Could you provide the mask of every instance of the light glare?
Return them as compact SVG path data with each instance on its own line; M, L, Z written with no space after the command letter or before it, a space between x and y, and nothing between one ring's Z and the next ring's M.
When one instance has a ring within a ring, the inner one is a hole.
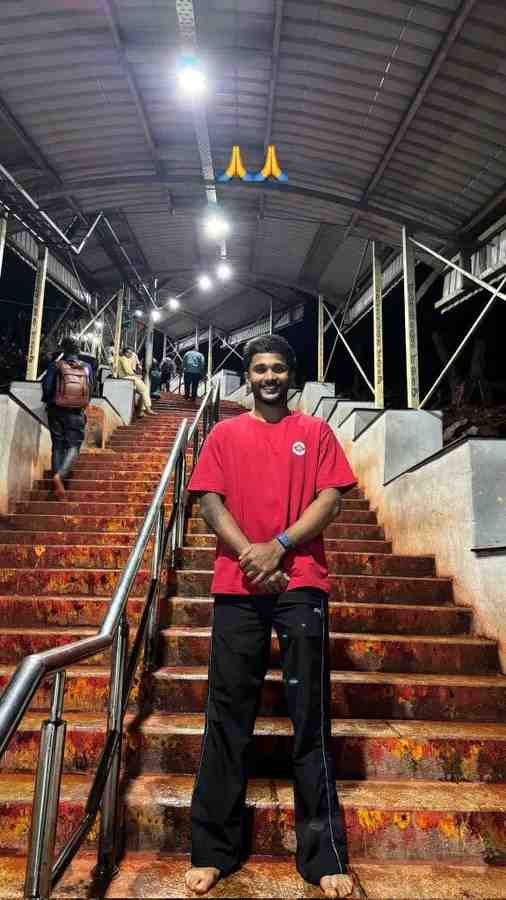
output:
M225 262L221 262L217 267L216 272L219 279L223 281L229 280L232 276L232 270L229 264Z
M177 72L177 78L180 89L186 96L197 98L205 94L207 90L207 80L206 75L200 66L197 59L192 57L185 57L182 61Z
M208 275L203 275L199 278L198 282L200 289L205 291L210 290L212 286L212 282Z
M169 298L168 302L167 300L167 305L171 310L175 310L179 309L180 305L180 301L176 298Z
M227 220L220 213L213 213L208 214L204 222L204 231L206 236L211 239L215 239L219 240L227 236L230 232L230 226Z
M157 310L153 310L151 313L151 317L154 322L159 321L159 320L161 317L161 313Z
M134 313L136 317L142 317L143 315L143 314L142 310L138 309Z

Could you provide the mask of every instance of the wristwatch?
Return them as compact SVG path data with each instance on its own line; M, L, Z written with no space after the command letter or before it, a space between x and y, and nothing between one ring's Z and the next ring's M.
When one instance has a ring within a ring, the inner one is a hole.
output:
M286 532L282 532L276 536L276 540L281 544L285 551L293 550L295 546L291 541L289 537Z

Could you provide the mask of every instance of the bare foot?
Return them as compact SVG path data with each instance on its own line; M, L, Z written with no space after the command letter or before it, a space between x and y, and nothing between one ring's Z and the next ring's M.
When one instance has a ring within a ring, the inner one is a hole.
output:
M219 869L211 867L193 867L185 875L185 883L188 889L194 893L201 895L205 894L218 882L221 873Z
M55 495L58 499L63 499L65 496L65 488L62 480L60 476L57 474L54 475L52 480L53 484L53 491Z
M325 896L332 898L345 898L351 895L353 888L353 881L351 877L347 875L334 874L332 875L323 876L320 881L320 886Z

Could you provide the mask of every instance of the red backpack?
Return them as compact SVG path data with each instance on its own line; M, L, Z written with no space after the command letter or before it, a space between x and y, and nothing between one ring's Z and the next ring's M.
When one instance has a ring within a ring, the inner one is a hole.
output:
M82 362L75 360L62 360L57 363L57 373L56 390L54 400L54 404L59 407L78 409L83 409L89 404L91 391L87 367Z

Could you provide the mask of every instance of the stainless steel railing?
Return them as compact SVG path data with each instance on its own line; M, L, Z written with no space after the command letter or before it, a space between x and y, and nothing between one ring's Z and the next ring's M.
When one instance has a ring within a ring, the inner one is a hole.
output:
M25 900L46 900L86 838L100 810L101 816L95 879L107 881L117 872L119 853L119 794L124 717L142 649L144 646L144 667L149 670L155 666L160 606L160 581L164 564L174 565L183 541L184 519L187 496L187 450L192 447L194 466L205 438L219 417L220 392L218 383L210 386L190 427L187 418L181 423L154 495L124 569L120 576L101 626L96 635L70 644L26 657L19 665L0 699L0 760L28 708L35 693L44 679L54 676L51 706L48 718L43 722L35 784L24 892ZM89 793L82 821L61 850L55 862L55 842L65 742L64 695L66 672L69 667L104 651L112 646L110 689L105 743ZM129 652L129 626L127 616L127 602L150 539L153 540L150 583L135 639ZM164 521L164 500L172 477L174 481L173 505L169 522Z

